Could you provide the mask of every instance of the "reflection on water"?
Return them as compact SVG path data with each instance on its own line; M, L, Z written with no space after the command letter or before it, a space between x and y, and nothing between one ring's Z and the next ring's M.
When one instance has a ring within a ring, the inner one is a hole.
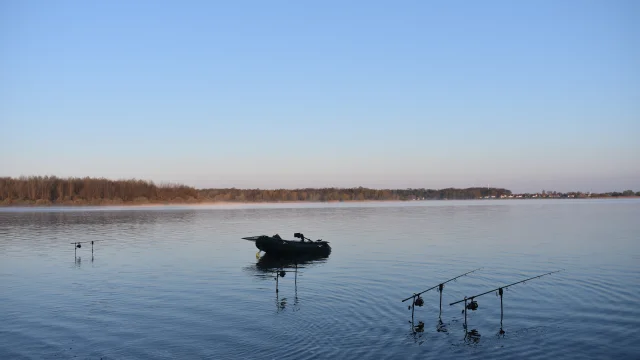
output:
M465 335L464 339L467 344L477 344L480 342L481 336L479 332L475 329L473 329L469 331L465 331Z
M265 254L259 257L255 265L245 269L254 271L256 275L262 278L267 277L272 277L275 281L276 303L278 311L284 311L288 303L287 297L280 298L279 283L283 281L288 274L293 274L294 290L293 311L299 311L298 284L298 276L302 269L309 269L327 262L329 255L301 255L277 256L269 254Z
M275 269L293 268L297 267L306 268L326 263L328 260L329 256L317 255L280 256L276 256L269 254L265 254L259 258L255 266L258 271L265 272L269 272Z
M443 323L441 318L438 319L438 325L437 323L436 330L439 332L446 332L448 331L446 326L447 325Z
M415 344L422 345L424 342L424 324L421 320L417 325L411 323L411 321L409 321L410 325L410 333L409 335Z

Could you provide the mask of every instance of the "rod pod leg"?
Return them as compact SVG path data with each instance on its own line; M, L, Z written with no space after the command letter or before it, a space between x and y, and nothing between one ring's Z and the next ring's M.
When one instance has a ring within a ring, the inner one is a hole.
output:
M414 323L414 318L415 302L415 295L412 300L412 327L413 329Z
M463 309L464 315L464 322L463 326L466 332L467 326L467 299L465 296L464 303L464 311Z
M506 334L505 333L505 331L503 329L503 290L501 287L499 290L500 301L501 309L500 328L499 334L502 335Z
M442 307L442 293L444 285L442 284L439 285L440 301L440 306L439 315L439 319L441 319Z

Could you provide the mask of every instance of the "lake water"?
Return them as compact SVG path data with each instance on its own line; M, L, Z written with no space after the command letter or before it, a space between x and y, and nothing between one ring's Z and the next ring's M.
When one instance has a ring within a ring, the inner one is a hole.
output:
M409 359L426 357L486 359L491 358L640 359L640 200L439 201L400 203L366 203L120 208L0 208L0 359L142 359ZM258 264L255 245L240 237L264 234L293 239L293 232L330 241L333 250L329 258L300 265L297 272L288 272L276 282L270 268ZM477 298L479 310L468 312L468 330L475 329L479 337L465 336L463 306L448 304L529 277L559 269L563 271L508 288L504 293L504 335L500 337L500 299L493 293ZM483 269L444 285L442 319L446 331L438 331L439 292L423 293L424 306L415 308L415 322L424 321L424 332L413 333L409 303L400 300L479 266ZM93 259L90 244L83 244L75 258L73 242L95 240Z

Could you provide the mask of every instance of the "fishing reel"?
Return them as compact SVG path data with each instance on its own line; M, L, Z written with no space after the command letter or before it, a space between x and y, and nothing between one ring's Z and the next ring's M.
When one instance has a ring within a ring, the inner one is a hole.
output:
M284 277L286 274L287 273L283 270L282 270L278 272L278 274L280 277Z
M81 248L81 244L79 242L76 246L76 248Z
M422 307L424 304L424 300L418 294L418 296L414 298L412 305L410 305L408 306L408 310L411 310L413 304L414 308L415 306Z
M478 307L478 305L477 301L473 300L472 299L468 305L467 303L466 309L469 310L475 311Z

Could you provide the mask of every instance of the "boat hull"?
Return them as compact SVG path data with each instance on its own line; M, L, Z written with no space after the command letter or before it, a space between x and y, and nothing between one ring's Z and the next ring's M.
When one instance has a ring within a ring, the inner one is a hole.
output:
M267 236L261 236L256 238L255 239L255 247L268 254L287 256L293 256L310 254L317 255L328 255L332 251L327 241L304 241L306 242L278 239Z

